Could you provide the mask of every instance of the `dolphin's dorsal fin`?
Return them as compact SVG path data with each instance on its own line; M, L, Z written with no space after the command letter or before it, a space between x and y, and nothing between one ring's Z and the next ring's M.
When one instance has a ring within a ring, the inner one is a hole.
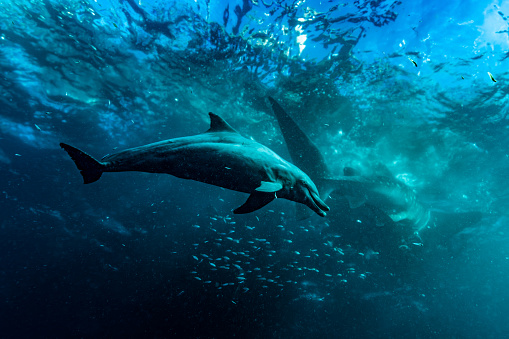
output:
M226 132L239 133L234 129L223 119L219 116L211 112L209 112L209 117L210 115L211 122L209 130L206 131L209 132Z

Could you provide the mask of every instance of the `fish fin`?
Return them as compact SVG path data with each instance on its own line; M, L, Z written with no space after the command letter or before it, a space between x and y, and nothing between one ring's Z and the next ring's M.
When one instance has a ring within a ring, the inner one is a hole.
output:
M244 214L252 212L257 210L263 207L269 203L276 198L275 194L263 192L255 191L249 197L245 203L233 211L236 214Z
M398 222L400 221L408 218L407 212L406 211L402 211L402 212L394 214L390 214L389 216L394 222Z
M344 176L359 176L360 174L358 170L347 166L346 168L345 166L343 170Z
M104 165L89 155L82 151L74 147L64 143L60 143L61 148L63 148L69 155L74 162L76 166L80 171L83 178L85 184L91 183L97 181L101 176L104 171Z
M272 192L276 192L282 189L283 187L283 185L281 183L277 182L270 182L262 181L260 186L254 190L261 192L268 192L266 193Z
M378 162L374 167L374 174L377 176L383 176L389 178L396 179L394 175L384 163Z
M295 211L296 215L295 216L298 221L304 220L312 216L313 215L313 211L308 207L306 205L300 204L296 204L295 207Z
M292 118L282 107L278 102L271 97L268 97L269 102L271 103L272 109L277 120L291 158L294 164L308 175L314 181L321 177L329 175L329 171L326 164L323 156L317 147Z
M357 208L363 205L366 201L364 198L360 197L350 196L346 196L347 199L349 204L350 208L353 209Z
M209 112L209 116L211 120L210 129L206 131L209 132L227 132L238 133L235 129L230 126L226 121L219 116L211 112Z
M474 227L480 222L483 217L482 213L478 211L451 213L433 211L433 218L428 222L428 226L419 231L420 236L425 237L425 241L429 241L436 242L440 237L443 240L449 240L456 234L467 228Z

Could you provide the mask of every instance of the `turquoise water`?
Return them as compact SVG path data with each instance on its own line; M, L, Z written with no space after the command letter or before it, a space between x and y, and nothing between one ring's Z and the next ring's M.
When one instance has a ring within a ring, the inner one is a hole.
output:
M501 338L509 332L506 317L508 310L509 235L507 209L509 160L507 94L509 39L509 3L501 1L163 1L45 1L4 1L0 7L0 169L1 173L0 242L0 331L5 338L36 337L239 337L312 338L316 337ZM391 209L379 204L355 204L340 194L330 194L328 217L296 220L294 203L280 199L252 214L234 215L232 210L243 204L248 195L161 174L107 173L96 183L85 185L70 158L59 148L59 142L69 143L100 159L103 155L162 140L201 133L209 128L208 112L219 114L244 136L256 140L290 161L290 155L267 97L274 97L322 152L332 176L342 177L345 166L353 168L363 177L372 178L382 166L395 182L408 188L431 214L428 231L416 236L407 224L390 219Z

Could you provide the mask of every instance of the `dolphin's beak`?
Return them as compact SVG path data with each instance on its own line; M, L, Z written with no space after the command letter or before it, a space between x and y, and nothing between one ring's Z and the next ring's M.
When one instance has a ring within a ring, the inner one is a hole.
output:
M330 209L320 198L317 194L308 190L309 194L308 199L308 207L309 207L316 213L322 217L325 217L326 215L325 211L329 211Z
M311 193L311 196L316 205L318 205L319 208L324 211L330 211L330 209L319 196L319 195L315 193Z

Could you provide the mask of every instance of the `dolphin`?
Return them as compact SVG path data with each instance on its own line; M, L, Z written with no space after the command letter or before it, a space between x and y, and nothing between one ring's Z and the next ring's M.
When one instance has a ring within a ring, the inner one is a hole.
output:
M322 217L329 211L329 207L323 202L313 181L299 168L283 159L270 149L252 140L243 137L218 115L209 113L211 123L208 131L197 135L171 139L121 151L104 157L99 161L82 151L65 143L59 145L68 153L81 173L86 184L97 181L104 172L115 172L134 171L170 174L178 178L194 180L236 191L251 194L246 202L232 212L242 214L258 210L276 198L282 198L303 204Z
M333 192L347 198L351 209L365 205L374 207L380 210L396 223L409 224L413 230L418 232L426 227L430 218L430 211L418 202L414 192L403 183L392 176L386 168L371 176L361 176L351 168L345 168L343 177L332 178L323 156L316 146L297 124L273 98L269 97L272 108L279 125L293 163L309 175L320 191L324 201ZM298 208L297 212L300 217L308 216Z

